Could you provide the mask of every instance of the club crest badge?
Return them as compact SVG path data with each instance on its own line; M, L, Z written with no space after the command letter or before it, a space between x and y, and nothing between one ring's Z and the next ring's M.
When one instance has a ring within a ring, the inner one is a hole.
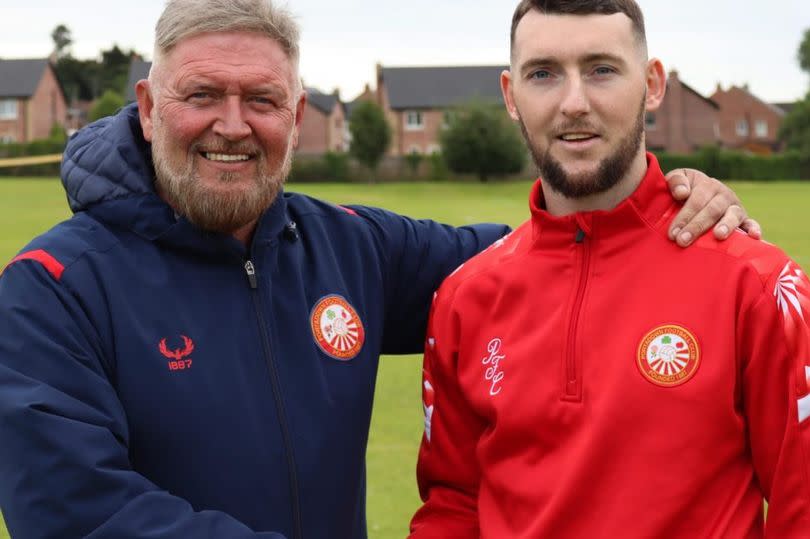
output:
M354 359L360 351L364 343L365 335L363 324L355 309L342 297L337 295L329 295L319 300L311 312L310 321L312 332L315 340L321 349L332 358L342 361L348 361Z
M653 384L664 387L673 387L681 385L690 380L697 372L700 362L700 350L697 340L691 332L681 326L673 325L663 325L649 332L642 340L638 348L637 365L642 375Z

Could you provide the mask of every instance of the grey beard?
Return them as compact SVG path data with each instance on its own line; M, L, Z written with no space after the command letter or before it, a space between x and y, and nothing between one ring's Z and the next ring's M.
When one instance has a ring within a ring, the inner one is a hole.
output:
M226 192L219 192L206 186L200 181L192 158L181 167L175 167L169 160L161 139L156 136L153 142L153 157L158 191L177 212L199 227L205 230L229 234L256 220L272 205L279 193L289 173L292 162L292 150L289 151L277 174L268 174L266 158L260 155L254 183L248 188ZM218 178L219 182L226 184L233 181L232 173L222 172Z

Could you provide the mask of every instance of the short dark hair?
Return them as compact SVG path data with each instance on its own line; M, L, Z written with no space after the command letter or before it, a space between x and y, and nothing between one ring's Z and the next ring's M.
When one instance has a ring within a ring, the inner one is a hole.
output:
M510 50L514 51L514 45L516 30L520 22L527 13L534 10L544 14L560 14L583 15L599 14L608 15L622 13L631 19L634 32L639 43L646 46L646 33L643 13L635 0L522 0L517 7L513 16L510 39Z

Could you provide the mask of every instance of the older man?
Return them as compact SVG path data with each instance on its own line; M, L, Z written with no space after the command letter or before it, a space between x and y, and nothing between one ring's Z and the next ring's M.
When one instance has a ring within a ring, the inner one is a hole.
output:
M456 229L364 207L341 208L299 195L281 194L306 104L298 73L298 31L291 18L265 0L170 0L158 24L152 74L137 85L138 105L83 130L68 146L62 176L75 217L31 242L0 277L0 502L11 533L18 537L343 538L365 538L365 450L379 353L415 352L421 348L431 295L442 279L466 259L505 234L506 227L486 225ZM733 228L741 218L737 209L722 223ZM711 183L698 198L709 200L718 187Z
M426 428L419 459L419 482L424 504L412 521L412 538L586 538L802 538L810 535L810 283L798 266L774 246L737 234L724 244L705 236L691 249L675 249L665 236L676 209L654 156L644 151L644 113L658 109L667 86L661 61L648 58L643 16L635 0L522 0L513 18L511 70L502 75L502 89L511 117L520 124L542 176L530 194L531 219L495 247L473 259L446 280L437 294L428 331L424 373ZM770 503L767 523L763 517L763 498Z

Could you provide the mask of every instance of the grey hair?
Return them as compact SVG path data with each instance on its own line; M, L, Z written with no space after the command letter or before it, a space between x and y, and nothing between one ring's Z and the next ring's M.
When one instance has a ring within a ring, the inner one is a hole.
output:
M262 34L279 43L294 65L298 65L300 28L288 10L273 5L272 0L169 0L156 26L154 60L168 53L183 39L207 32L251 31Z

